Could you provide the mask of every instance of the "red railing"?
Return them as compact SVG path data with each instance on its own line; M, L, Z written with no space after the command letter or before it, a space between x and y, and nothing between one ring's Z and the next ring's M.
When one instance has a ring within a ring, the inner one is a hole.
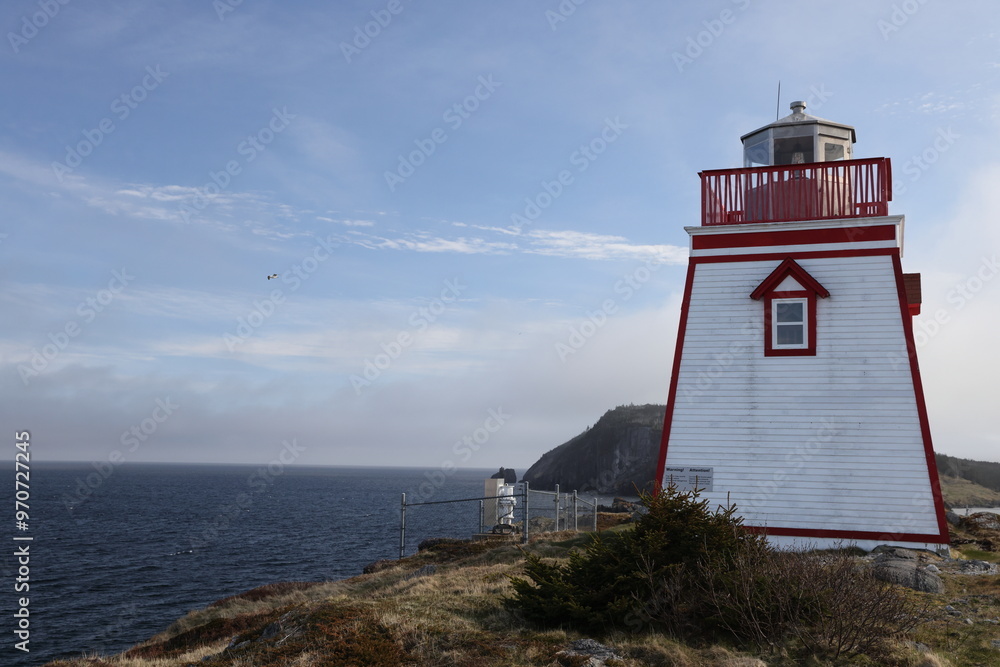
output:
M721 170L701 171L702 197L702 225L737 224L842 218L856 218L888 215L888 203L892 197L890 160L886 157L854 160Z

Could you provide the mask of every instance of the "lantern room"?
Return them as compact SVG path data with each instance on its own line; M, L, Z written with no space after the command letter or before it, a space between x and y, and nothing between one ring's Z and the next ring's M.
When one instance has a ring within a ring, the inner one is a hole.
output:
M744 148L744 167L770 166L821 162L829 162L852 159L852 146L857 141L854 127L833 122L803 113L807 104L802 101L795 101L790 104L791 114L741 137Z

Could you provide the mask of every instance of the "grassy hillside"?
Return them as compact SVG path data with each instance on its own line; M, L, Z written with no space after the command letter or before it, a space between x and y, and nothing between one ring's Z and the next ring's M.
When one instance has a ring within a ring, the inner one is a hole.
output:
M1000 499L1000 463L965 459L954 457L939 453L935 455L939 474L942 478L947 477L964 479L997 493ZM988 506L1000 506L1000 502L988 503Z
M1000 507L1000 492L977 484L967 479L951 476L941 473L939 476L943 498L948 505L953 508L976 507Z
M256 667L342 665L466 665L470 667L580 665L584 660L558 654L582 635L566 630L541 631L528 626L503 606L503 599L511 594L510 575L524 575L524 552L538 554L550 562L560 562L589 539L586 535L548 534L526 546L448 541L400 561L389 561L381 571L338 582L276 584L217 602L206 609L191 612L158 635L120 655L49 663L53 667L178 667L195 663L209 667ZM924 623L899 643L888 664L923 667L993 664L989 640L1000 636L1000 629L989 621L1000 618L1000 576L950 574L946 562L940 562L948 591L942 595L916 594L930 606ZM622 659L606 663L618 667L649 665L756 667L801 665L783 647L755 656L726 646L686 646L660 634L615 634L594 638L611 647ZM920 653L908 639L928 644L931 652ZM837 664L814 659L813 667ZM943 608L946 604L959 611L957 615Z

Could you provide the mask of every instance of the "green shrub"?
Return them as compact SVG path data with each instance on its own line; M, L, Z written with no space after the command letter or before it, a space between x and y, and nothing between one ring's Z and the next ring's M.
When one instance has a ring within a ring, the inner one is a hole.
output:
M741 521L732 506L710 511L707 500L699 500L697 492L679 492L672 486L655 495L643 494L640 498L646 510L636 522L633 530L604 536L594 536L583 552L572 552L566 564L550 564L533 555L528 555L525 570L527 578L513 578L514 597L507 604L530 622L549 627L565 626L590 631L601 631L616 628L638 630L649 625L654 616L648 608L653 590L659 590L666 581L675 589L688 589L687 573L697 564L710 558L728 561L743 545L762 544L764 539L741 530ZM664 624L663 613L656 613L657 624Z
M526 578L512 578L514 594L506 603L527 622L550 627L564 627L586 632L659 630L682 638L732 641L741 646L765 650L785 649L835 658L862 654L878 658L887 647L887 640L911 629L921 616L898 588L881 582L849 552L811 554L775 550L763 537L744 530L733 505L712 510L694 493L669 488L654 496L641 497L646 510L631 531L594 537L583 551L573 552L565 563L553 563L529 554L525 568Z

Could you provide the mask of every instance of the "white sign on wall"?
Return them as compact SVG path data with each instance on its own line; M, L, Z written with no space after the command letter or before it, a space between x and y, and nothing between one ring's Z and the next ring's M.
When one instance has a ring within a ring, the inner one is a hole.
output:
M696 488L702 491L713 492L714 467L675 467L667 466L664 468L663 487L674 485L678 491L690 491Z

